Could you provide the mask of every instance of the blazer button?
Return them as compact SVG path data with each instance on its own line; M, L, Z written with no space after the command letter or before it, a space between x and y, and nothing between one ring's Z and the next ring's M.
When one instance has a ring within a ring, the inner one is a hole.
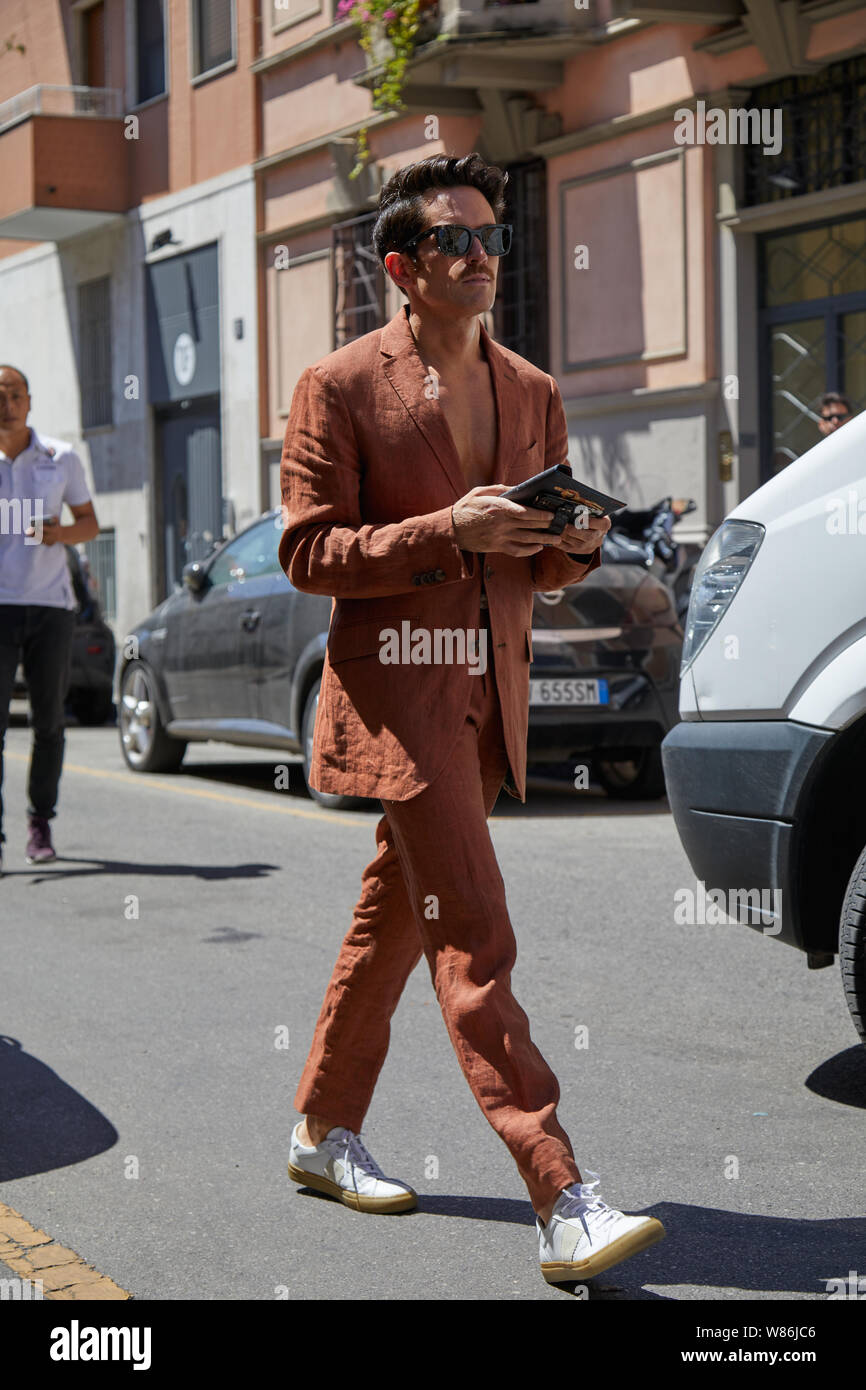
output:
M422 582L422 576L416 574L412 576L412 580L413 584L418 585Z
M485 569L485 577L490 578L493 574L492 568L488 565Z
M446 580L446 576L445 572L438 568L434 573L434 577L435 581L441 582Z

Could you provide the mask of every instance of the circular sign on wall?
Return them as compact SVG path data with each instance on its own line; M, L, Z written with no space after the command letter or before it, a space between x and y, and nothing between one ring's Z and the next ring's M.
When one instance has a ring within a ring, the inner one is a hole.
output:
M175 342L173 352L173 369L177 382L182 386L186 386L192 381L196 367L196 353L194 341L189 334L184 332L179 335Z

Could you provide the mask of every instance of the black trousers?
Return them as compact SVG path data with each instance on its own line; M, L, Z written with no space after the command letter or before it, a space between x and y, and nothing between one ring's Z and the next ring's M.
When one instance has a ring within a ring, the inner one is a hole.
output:
M33 736L28 785L28 813L51 819L55 814L65 744L64 709L69 678L72 638L75 622L75 611L42 605L0 605L0 843L4 842L2 789L3 775L3 749L16 668L21 660L29 690Z

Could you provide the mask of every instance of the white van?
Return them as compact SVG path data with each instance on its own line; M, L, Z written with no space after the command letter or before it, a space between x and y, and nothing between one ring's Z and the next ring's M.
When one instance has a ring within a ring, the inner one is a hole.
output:
M736 507L710 540L696 570L688 613L681 671L680 719L661 745L667 791L682 843L705 896L731 917L804 951L810 968L826 967L839 954L846 997L858 1035L866 1044L866 412L835 431Z

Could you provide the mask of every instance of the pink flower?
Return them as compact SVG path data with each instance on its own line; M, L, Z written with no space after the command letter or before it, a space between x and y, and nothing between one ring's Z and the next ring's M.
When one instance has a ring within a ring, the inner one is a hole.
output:
M390 8L384 12L382 18L387 21L394 20L397 16L396 11Z
M355 3L355 0L339 0L337 11L338 15L343 16L349 13L352 9Z

